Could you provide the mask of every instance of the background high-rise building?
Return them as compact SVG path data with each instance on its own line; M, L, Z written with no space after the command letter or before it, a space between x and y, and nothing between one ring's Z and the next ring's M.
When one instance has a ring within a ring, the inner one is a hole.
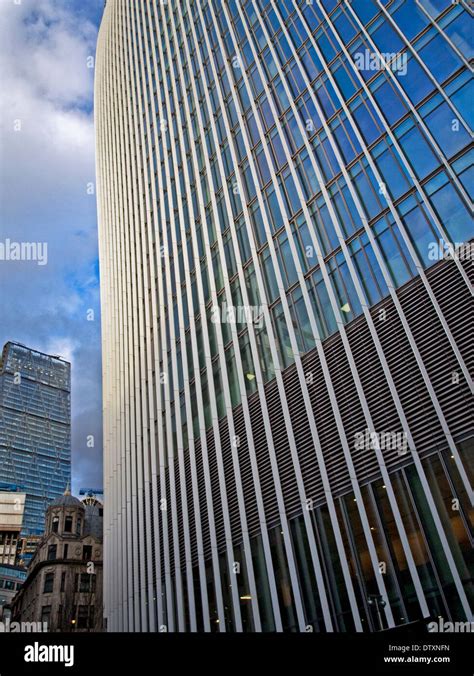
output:
M20 549L21 545L20 534L22 528L26 495L16 490L16 486L0 483L0 620L4 620L5 616L9 614L8 605L26 577L26 569L20 565Z
M26 536L40 535L44 532L45 511L50 501L63 493L71 477L70 406L70 364L58 357L48 355L13 342L8 342L3 350L0 366L0 481L14 483L26 496L22 533Z
M11 617L11 604L16 594L20 589L27 577L27 570L24 566L7 564L0 563L0 621L5 621Z
M25 501L26 495L16 490L5 490L0 482L0 564L15 565L17 562L19 539L23 524Z
M472 194L468 14L463 2L241 0L108 0L100 29L96 68L96 114L103 343L106 612L109 630L302 631L374 631L433 616L466 621L472 617L472 476L474 448L471 246L474 229L469 207Z

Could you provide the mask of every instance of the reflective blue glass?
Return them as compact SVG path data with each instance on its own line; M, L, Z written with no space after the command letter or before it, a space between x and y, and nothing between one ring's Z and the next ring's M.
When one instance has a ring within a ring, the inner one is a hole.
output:
M50 501L63 493L71 477L70 404L70 364L60 359L27 348L19 344L7 343L4 349L0 366L0 475L3 481L12 482L26 493L25 510L22 533L27 534L43 534L45 509Z

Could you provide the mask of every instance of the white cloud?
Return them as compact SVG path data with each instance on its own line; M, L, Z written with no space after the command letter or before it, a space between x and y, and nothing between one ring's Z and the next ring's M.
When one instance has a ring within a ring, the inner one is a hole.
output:
M26 262L0 264L0 349L5 340L15 340L73 361L73 466L90 476L100 476L100 437L101 433L99 297L96 274L97 240L95 196L87 194L87 184L95 180L94 133L92 113L93 69L87 68L87 58L95 53L96 27L77 13L84 10L86 0L24 0L18 5L11 0L0 0L0 70L2 74L2 95L0 99L0 240L10 237L14 241L46 242L48 246L48 264L42 267ZM85 436L92 432L97 440L96 449L81 470L83 460L74 457L75 447L80 454ZM95 310L96 322L88 322L85 317L88 307ZM15 120L21 120L21 131L14 131Z
M50 0L25 0L21 5L3 2L0 17L2 24L2 48L0 58L0 68L3 75L3 93L1 101L2 146L0 150L3 192L7 196L24 194L27 185L29 193L28 204L35 203L36 208L59 186L74 196L78 189L94 178L94 140L93 121L89 109L93 88L93 70L87 68L86 59L93 53L95 39L93 27L79 28L74 22L74 15L65 11L64 6ZM16 222L21 221L21 200L16 200ZM79 191L75 196L84 199Z
M86 21L78 22L70 2L49 0L25 0L19 5L4 0L0 7L1 40L0 69L4 75L1 117L0 175L2 212L0 237L33 242L39 241L48 243L48 265L42 270L29 270L32 291L54 280L54 297L64 306L71 305L70 295L71 267L76 278L82 262L86 276L90 276L91 263L97 255L95 196L87 194L87 185L95 180L93 117L90 111L93 87L93 70L86 68L86 58L95 51L95 28ZM8 266L8 278L13 284L20 279L28 297L28 280L25 275L25 265ZM47 305L47 291L45 287L42 301Z
M74 355L75 352L78 347L78 342L68 338L53 338L47 343L45 351L46 353L60 357L68 362L73 363Z

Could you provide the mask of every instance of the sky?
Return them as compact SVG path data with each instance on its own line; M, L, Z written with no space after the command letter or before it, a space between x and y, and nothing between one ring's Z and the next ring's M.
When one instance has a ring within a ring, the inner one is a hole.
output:
M0 103L0 242L26 242L48 246L45 260L0 261L0 349L8 340L20 342L31 348L61 356L72 363L72 488L76 495L80 487L100 488L102 484L102 428L99 278L95 183L95 158L93 112L94 55L98 28L103 9L103 0L0 0L0 71L3 75Z

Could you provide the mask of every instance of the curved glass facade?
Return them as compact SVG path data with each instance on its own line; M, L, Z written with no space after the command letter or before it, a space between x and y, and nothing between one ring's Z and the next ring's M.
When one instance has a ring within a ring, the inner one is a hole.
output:
M373 631L432 616L469 620L472 589L472 492L470 485L474 424L472 412L472 347L466 323L472 300L471 131L468 13L463 3L396 1L201 0L176 2L108 0L100 29L96 69L97 165L103 323L106 569L105 596L109 629L144 631Z

